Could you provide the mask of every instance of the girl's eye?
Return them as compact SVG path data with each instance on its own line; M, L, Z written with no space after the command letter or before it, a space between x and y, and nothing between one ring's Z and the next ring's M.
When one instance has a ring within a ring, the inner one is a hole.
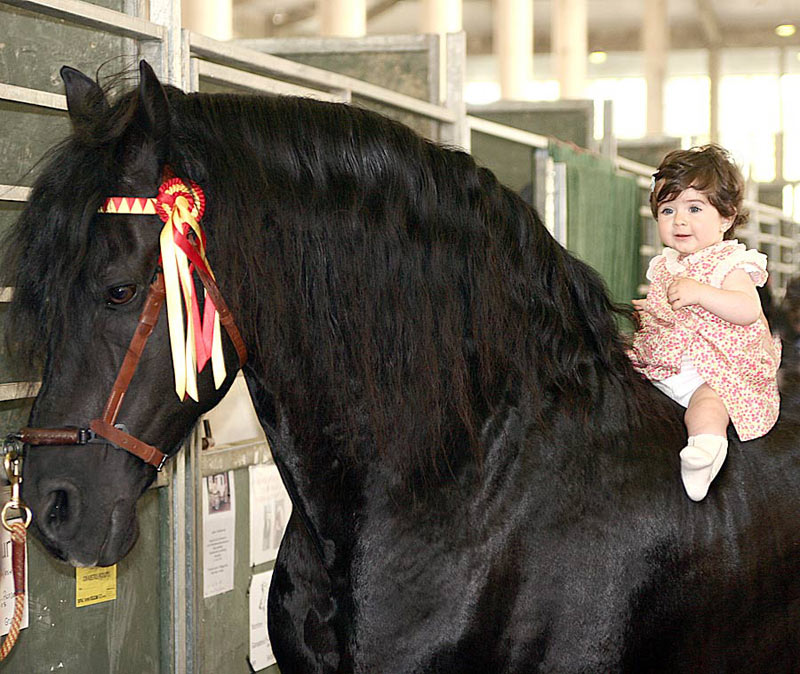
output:
M135 297L137 289L136 284L125 284L123 285L113 286L107 289L106 302L107 306L120 306L128 303Z
M700 207L696 206L692 206L689 211L695 213L700 212Z

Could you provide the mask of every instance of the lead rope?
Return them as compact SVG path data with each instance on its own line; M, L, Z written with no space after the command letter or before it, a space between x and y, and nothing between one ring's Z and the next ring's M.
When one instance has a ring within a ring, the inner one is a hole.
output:
M4 463L7 475L11 485L11 499L5 503L0 514L0 522L4 528L10 532L12 544L12 563L15 600L13 617L8 633L0 647L0 662L6 658L16 642L22 622L25 600L26 533L32 518L31 510L23 503L20 496L21 472L21 449L18 442L12 441L4 444ZM17 510L24 518L9 521L9 510Z

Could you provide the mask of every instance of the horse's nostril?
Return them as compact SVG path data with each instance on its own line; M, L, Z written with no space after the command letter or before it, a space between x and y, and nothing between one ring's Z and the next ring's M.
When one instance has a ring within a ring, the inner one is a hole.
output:
M66 480L52 480L42 485L43 499L37 503L33 503L34 518L37 526L41 532L52 544L61 543L70 539L76 534L80 527L82 504L80 492L76 485Z
M69 499L66 491L62 490L54 490L51 495L52 501L47 516L47 521L49 526L54 529L58 528L68 521L69 515Z

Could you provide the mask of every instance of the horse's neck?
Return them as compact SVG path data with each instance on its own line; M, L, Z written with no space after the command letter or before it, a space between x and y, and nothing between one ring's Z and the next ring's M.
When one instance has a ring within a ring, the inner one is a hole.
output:
M348 485L352 483L353 475L343 475L344 468L333 446L322 445L318 443L314 446L300 445L291 428L286 411L270 397L259 376L249 367L245 376L256 412L269 441L271 451L295 510L302 520L326 568L330 570L342 562L347 553L342 549L350 538L349 523L346 514L354 507L351 502L357 495Z

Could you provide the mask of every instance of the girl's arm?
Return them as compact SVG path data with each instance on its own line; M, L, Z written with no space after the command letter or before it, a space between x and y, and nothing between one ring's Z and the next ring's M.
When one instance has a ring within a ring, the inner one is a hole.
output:
M675 279L668 288L667 297L673 310L690 305L699 305L708 311L729 322L739 325L749 325L760 318L762 309L755 286L748 273L741 269L734 269L724 280L721 288L717 288L686 278Z

